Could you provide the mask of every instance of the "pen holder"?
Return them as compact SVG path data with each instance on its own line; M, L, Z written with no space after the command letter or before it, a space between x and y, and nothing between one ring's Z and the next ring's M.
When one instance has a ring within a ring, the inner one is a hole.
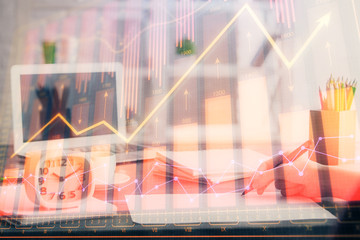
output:
M309 153L311 160L315 161L321 164L328 165L337 165L343 162L353 162L355 154L355 142L356 120L356 111L344 111L310 110L310 124L309 131L310 139L314 140L315 151Z

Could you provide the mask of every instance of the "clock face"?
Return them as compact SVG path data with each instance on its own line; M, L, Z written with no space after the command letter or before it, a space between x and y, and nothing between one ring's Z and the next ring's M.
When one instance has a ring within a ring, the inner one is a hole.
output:
M72 155L68 155L39 161L39 162L36 168L35 181L35 188L37 192L37 197L40 201L40 204L47 207L55 208L74 207L79 206L79 201L91 195L93 191L91 168L91 162L84 157L86 156L76 155Z

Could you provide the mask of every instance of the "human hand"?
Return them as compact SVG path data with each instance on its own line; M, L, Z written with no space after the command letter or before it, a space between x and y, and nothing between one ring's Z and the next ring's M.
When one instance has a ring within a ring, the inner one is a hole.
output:
M284 196L290 196L299 195L314 198L321 197L318 170L323 171L326 166L321 165L308 159L308 157L306 153L308 148L314 144L308 141L290 154L287 153L281 154L273 159L272 158L264 162L260 165L252 182L252 187L257 190L257 194L261 195L270 184L275 180L275 187L280 190L281 194Z

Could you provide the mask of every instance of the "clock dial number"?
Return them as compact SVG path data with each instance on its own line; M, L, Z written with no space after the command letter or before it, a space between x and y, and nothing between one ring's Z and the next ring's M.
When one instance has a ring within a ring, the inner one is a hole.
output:
M69 199L70 198L75 198L76 196L75 191L70 191Z
M59 199L62 200L66 199L65 198L65 193L63 192L62 191L59 195Z
M66 166L67 164L67 159L61 159L61 163L62 161L61 166Z
M41 178L38 178L39 183L40 187L44 182L44 178L43 177L39 177Z
M47 194L47 190L46 187L41 187L40 190L40 194L42 195L46 195Z
M39 169L40 175L47 175L49 171L49 169L45 167L46 168L41 168Z
M50 201L51 200L54 198L55 194L54 191L53 193L49 193L50 197Z

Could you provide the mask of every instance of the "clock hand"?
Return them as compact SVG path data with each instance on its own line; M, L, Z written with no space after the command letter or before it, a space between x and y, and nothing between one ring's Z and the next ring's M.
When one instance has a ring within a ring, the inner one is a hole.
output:
M53 175L58 178L59 178L60 182L63 182L65 178L62 177L54 173L51 174Z
M78 169L69 174L64 177L65 178L67 178L80 170L82 169L80 168L78 168ZM51 174L58 178L62 177L60 176L55 173L53 173Z
M51 174L55 176L59 178L61 177L55 173L53 173Z
M78 168L78 169L74 171L66 176L64 177L67 178L72 175L79 171L80 170L82 169L80 168Z

